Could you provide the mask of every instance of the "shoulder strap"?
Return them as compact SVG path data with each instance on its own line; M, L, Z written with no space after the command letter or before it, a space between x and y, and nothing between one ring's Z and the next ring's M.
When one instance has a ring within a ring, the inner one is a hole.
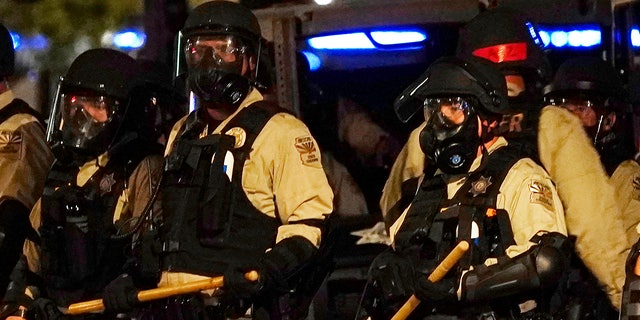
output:
M44 129L45 123L40 113L32 108L24 101L20 99L14 99L11 103L0 110L0 123L2 123L11 117L18 114L26 114L34 116Z
M224 128L221 132L224 134L234 127L242 128L246 132L246 137L243 145L235 150L239 155L238 160L235 162L234 169L234 176L237 170L241 170L247 155L248 155L255 140L268 121L276 114L282 112L291 113L285 109L280 107L273 103L261 100L254 103L240 111Z
M273 103L262 100L253 103L239 112L237 116L232 119L225 127L222 131L224 133L234 127L242 127L247 133L247 139L244 144L251 146L255 138L273 115L283 112L286 113L290 113L289 111Z

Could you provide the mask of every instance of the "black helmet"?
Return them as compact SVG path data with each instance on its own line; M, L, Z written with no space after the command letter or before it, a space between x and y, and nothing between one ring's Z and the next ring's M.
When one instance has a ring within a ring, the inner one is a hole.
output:
M0 24L0 78L4 78L13 74L14 70L15 53L12 38L8 30L4 25Z
M552 82L545 87L544 91L546 99L552 99L555 97L563 97L579 95L598 97L620 101L625 100L626 94L622 81L614 67L601 59L594 57L584 56L569 59L562 63L557 70ZM602 107L609 108L614 107L619 104L613 103L606 103Z
M482 59L471 57L464 59L453 57L445 57L439 59L429 66L428 70L417 80L402 92L400 96L394 101L394 107L397 115L401 121L406 122L422 107L426 98L458 95L475 98L479 103L479 113L502 114L509 112L506 83L503 75L494 65Z
M136 63L133 58L122 52L110 49L99 48L88 50L78 56L72 63L64 77L62 91L67 92L75 90L90 90L104 94L119 99L125 99L128 97L132 78L137 74Z
M525 80L539 82L533 84L538 90L542 90L542 86L550 80L551 74L551 66L542 48L543 44L538 32L537 26L521 12L512 8L500 6L480 13L461 28L457 46L457 55L463 57L474 56L486 59L497 64L504 73L515 72L525 76ZM528 74L534 79L526 79Z
M136 107L127 116L125 125L130 128L135 128L138 133L146 139L155 141L164 134L168 137L169 132L176 121L186 114L187 110L187 99L184 91L178 88L174 87L171 67L161 62L145 59L137 59L140 70L138 76L134 79L131 92L131 105Z
M225 104L237 107L244 99L248 93L251 85L257 86L257 76L262 44L261 31L257 18L249 9L237 3L226 1L211 1L196 7L189 15L181 32L178 59L184 58L188 68L187 84L190 90L194 92L198 100ZM256 68L249 70L243 67L243 61L248 61Z
M197 7L190 13L185 22L182 32L183 36L188 37L201 34L234 34L242 37L254 43L256 48L261 38L261 29L258 20L251 10L239 4L228 1L212 1L204 3Z
M100 48L86 51L77 57L72 63L66 75L60 81L54 109L51 113L50 123L53 127L53 133L49 138L54 146L57 155L61 161L79 160L86 160L105 152L122 136L122 126L130 109L129 100L132 79L137 75L138 67L135 60L126 54L116 50ZM70 153L77 158L69 159Z

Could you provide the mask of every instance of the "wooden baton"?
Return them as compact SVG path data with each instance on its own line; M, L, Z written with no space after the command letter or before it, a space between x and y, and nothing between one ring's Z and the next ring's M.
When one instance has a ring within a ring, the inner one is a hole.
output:
M454 248L433 271L429 276L428 280L435 283L443 278L449 270L453 268L469 248L469 243L463 240L457 244ZM394 320L403 320L407 318L420 303L420 300L414 295L411 296L391 319Z
M219 288L223 286L223 277L221 276L190 282L176 286L156 288L152 289L139 291L137 294L138 301L142 302L155 300L165 298L172 296ZM104 310L103 299L97 299L88 301L71 304L68 308L65 313L69 315L75 315L93 312L100 312ZM256 281L259 276L257 271L250 271L245 274L245 278L250 281Z

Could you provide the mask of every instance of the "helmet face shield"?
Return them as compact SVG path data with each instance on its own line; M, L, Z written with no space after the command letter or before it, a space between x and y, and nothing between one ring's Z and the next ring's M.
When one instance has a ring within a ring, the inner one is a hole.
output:
M424 116L428 126L431 126L436 134L436 139L441 141L457 134L472 115L471 105L466 98L457 96L459 97L452 97L430 98L425 99L424 108Z
M61 101L60 111L62 115L59 128L63 135L63 144L82 149L88 147L88 143L100 135L113 119L119 107L119 103L117 99L102 95L80 94L62 94Z
M203 35L197 36L187 39L184 48L185 59L189 68L197 67L203 70L222 70L230 73L243 74L243 66L244 60L248 52L248 48L237 36L226 34L228 35Z

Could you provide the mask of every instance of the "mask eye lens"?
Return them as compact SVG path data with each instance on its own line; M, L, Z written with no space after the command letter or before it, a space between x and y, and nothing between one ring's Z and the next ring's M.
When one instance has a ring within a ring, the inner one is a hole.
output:
M425 120L428 121L436 114L436 118L432 119L438 121L438 125L449 128L456 127L464 123L469 115L469 107L467 101L460 97L455 97L451 98L429 98L425 100Z
M212 63L216 65L221 65L231 63L235 63L242 60L243 55L246 51L246 47L233 36L227 35L221 36L200 36L187 40L185 47L186 62L191 66L199 64L203 61L208 61L205 63Z

